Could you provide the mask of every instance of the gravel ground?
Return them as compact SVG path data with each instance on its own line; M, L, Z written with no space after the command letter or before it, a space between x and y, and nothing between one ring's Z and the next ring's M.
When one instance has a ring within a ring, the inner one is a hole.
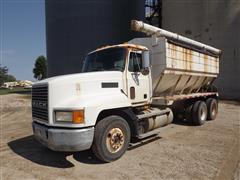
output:
M9 95L0 96L1 103L1 142L0 146L1 176L1 180L14 179L55 179L59 180L72 179L158 179L230 179L239 180L240 144L239 140L240 138L240 104L236 102L230 102L224 101L219 104L219 115L215 121L209 121L201 127L190 126L179 122L163 128L159 136L129 148L129 149L123 157L112 163L101 163L94 157L90 151L86 151L75 153L62 153L52 151L42 146L33 139L31 127L31 114L30 99L20 95L11 94Z

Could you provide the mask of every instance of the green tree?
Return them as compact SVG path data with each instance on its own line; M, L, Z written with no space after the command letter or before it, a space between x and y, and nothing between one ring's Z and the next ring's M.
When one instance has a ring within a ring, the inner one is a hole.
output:
M0 66L0 85L2 85L6 82L9 82L16 81L16 78L12 75L8 74L8 68L5 66L1 66L1 63Z
M34 79L35 78L39 80L45 79L47 76L47 61L45 57L44 56L40 56L36 59L33 71L34 75Z
M16 79L13 75L9 74L7 74L6 77L6 82L12 82L16 81Z

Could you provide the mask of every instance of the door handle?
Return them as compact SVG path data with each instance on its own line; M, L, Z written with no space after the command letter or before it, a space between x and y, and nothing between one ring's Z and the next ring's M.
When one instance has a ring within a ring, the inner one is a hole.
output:
M131 99L135 99L135 87L131 86L133 87L130 87L130 97Z

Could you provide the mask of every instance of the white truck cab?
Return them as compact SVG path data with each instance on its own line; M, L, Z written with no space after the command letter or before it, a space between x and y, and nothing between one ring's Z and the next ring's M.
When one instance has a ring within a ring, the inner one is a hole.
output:
M84 62L83 73L60 76L51 78L35 83L32 89L32 102L33 126L34 134L39 141L51 149L58 151L79 151L89 149L92 145L94 137L94 127L99 118L108 111L113 111L117 109L129 109L130 107L141 106L150 104L150 95L151 83L149 71L144 76L141 70L143 69L142 58L143 51L148 51L148 49L142 46L137 46L130 44L123 44L121 45L111 46L99 49L93 52L89 53Z
M121 157L129 146L130 141L134 138L141 139L158 133L161 127L171 123L173 120L173 111L176 115L181 114L186 118L190 120L197 125L202 125L208 119L215 119L217 112L217 92L211 86L218 73L218 62L219 58L218 54L208 51L204 51L197 49L183 43L175 42L164 37L160 38L141 38L135 39L126 44L108 46L101 48L89 53L84 62L82 73L52 77L38 82L33 85L32 92L32 103L33 131L37 140L49 148L56 151L81 151L91 148L97 157L106 162L111 162ZM184 52L197 54L198 58L193 57L191 62ZM204 61L203 65L198 65L198 63ZM182 106L174 106L175 102ZM177 61L187 61L181 64ZM209 59L206 62L201 58ZM180 52L184 54L176 54Z

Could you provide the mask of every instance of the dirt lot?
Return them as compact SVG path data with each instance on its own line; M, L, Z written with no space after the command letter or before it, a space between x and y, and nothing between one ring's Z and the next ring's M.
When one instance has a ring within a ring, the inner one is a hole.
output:
M188 124L177 123L168 126L164 128L157 138L148 143L130 148L122 158L115 162L105 164L100 162L88 151L76 153L64 153L54 152L42 146L33 139L31 127L31 116L30 99L26 99L23 95L12 95L1 96L1 142L0 146L1 156L1 180L12 179L56 179L60 180L67 179L148 179L231 179L240 180L239 174L240 150L239 142L240 136L240 104L235 102L220 102L218 118L214 121L210 121L200 127L189 126Z

